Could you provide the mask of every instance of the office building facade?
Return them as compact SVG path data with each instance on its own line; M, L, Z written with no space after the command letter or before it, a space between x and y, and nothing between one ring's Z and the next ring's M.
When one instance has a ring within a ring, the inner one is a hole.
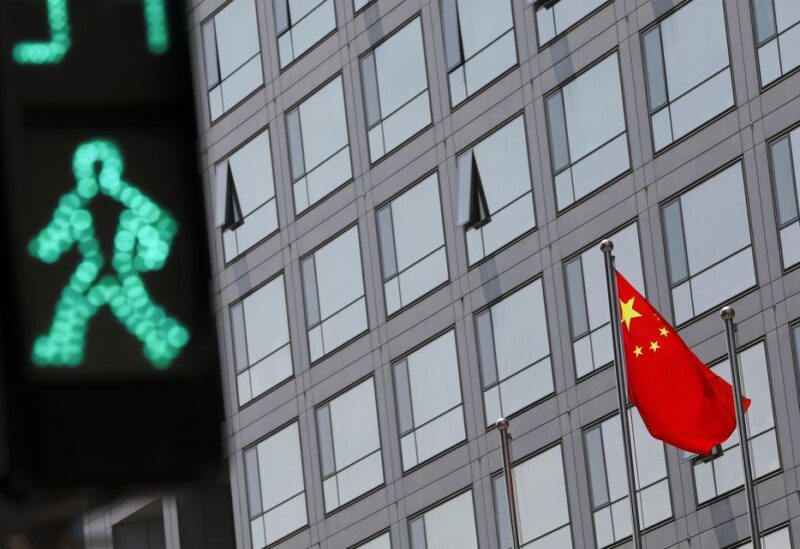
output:
M631 526L617 405L606 283L599 241L613 238L617 267L673 325L697 355L723 377L731 378L720 307L735 306L744 390L753 399L748 426L762 533L768 549L785 549L800 544L800 449L794 449L800 428L800 7L796 0L563 0L548 9L524 0L193 0L190 9L204 183L209 220L226 414L224 426L236 548L511 548L496 418L509 417L521 543L528 548L601 548L630 544ZM634 409L631 413L640 514L646 548L744 547L750 535L739 442L734 434L716 460L703 461L651 438ZM110 531L111 510L87 518L87 530ZM176 533L164 546L184 547Z

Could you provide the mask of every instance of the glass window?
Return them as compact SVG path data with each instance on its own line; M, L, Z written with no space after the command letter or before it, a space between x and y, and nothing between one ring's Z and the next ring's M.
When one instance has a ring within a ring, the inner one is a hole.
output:
M555 181L558 210L564 209L629 169L629 153L620 79L618 55L614 53L580 75L547 98L547 113L552 165Z
M472 491L469 490L429 510L422 515L409 521L411 549L448 549L456 547L460 549L478 549Z
M595 243L579 255L565 263L565 273L574 359L577 377L581 377L612 363L614 359L613 351L604 258L603 254L599 249L599 243ZM637 223L633 223L609 237L613 241L616 267L637 290L644 295L644 283Z
M342 78L339 76L319 90L286 115L290 164L296 213L302 212L329 194L352 177Z
M442 20L451 104L455 106L488 84L498 76L517 63L516 47L513 27L512 6L509 0L488 1L484 0L441 0Z
M371 163L375 162L431 123L431 117L421 21L418 17L393 34L361 60L361 69Z
M360 10L373 1L374 0L354 0L354 11L357 11L356 12Z
M310 355L312 362L341 346L366 330L368 325L358 230L355 226L328 243L303 260L301 265Z
M753 286L756 282L741 162L737 163L689 190L663 207L662 216L675 324L679 325Z
M221 228L225 263L230 262L278 229L277 207L269 142L269 131L265 130L216 166L216 194L215 215L216 227Z
M317 409L316 416L321 459L325 512L330 512L382 484L384 480L374 384L374 380L369 378Z
M787 526L761 536L763 549L792 549L793 545L791 539L790 531L788 526ZM739 546L742 549L752 549L752 543L749 541Z
M210 115L212 122L218 118L264 84L255 4L254 0L232 0L202 27L203 43Z
M475 322L487 425L493 425L499 417L507 417L552 393L554 389L549 346L548 332L541 279L536 279L475 316Z
M371 540L361 545L357 546L357 549L391 549L391 544L390 533L386 532L378 537Z
M393 365L393 367L403 467L405 471L433 457L465 439L464 420L456 344L455 332L451 330L445 334L430 342Z
M758 56L761 84L765 86L800 66L800 4L794 0L753 0L753 8L755 20Z
M281 539L307 525L307 513L298 423L295 422L272 435L244 453L245 467L252 547L258 549L265 547Z
M230 308L239 401L242 406L291 376L293 372L286 306L285 289L282 274L255 291Z
M659 151L734 105L733 91L723 4L722 0L692 0L667 17L643 36L651 121L655 150Z
M465 225L470 216L468 212L473 194L474 170L476 165L481 186L485 196L491 221L479 226L472 226L465 231L470 266L474 264L535 227L536 223L534 209L525 128L523 117L519 116L484 139L462 154L457 160L459 177L458 199L459 205L458 226Z
M763 342L738 352L742 381L743 391L752 401L745 418L747 423L748 441L752 459L753 478L757 479L772 472L780 469L777 441L772 404L772 399L765 346ZM741 452L737 429L730 438L722 444L723 454L712 460L693 464L697 501L701 504L744 485ZM730 383L731 379L730 363L727 359L711 367L713 371Z
M800 372L800 322L793 327L794 347L794 354L796 369Z
M539 548L548 548L571 549L572 541L561 444L536 455L513 467L512 474L517 503L518 527L521 544L530 549ZM512 548L509 520L509 514L505 481L501 474L493 478L497 525L501 549L508 549Z
M585 452L590 482L593 517L596 545L600 548L614 544L632 535L625 457L619 416L616 415L587 430L585 434ZM651 436L634 407L629 414L634 455L637 498L641 527L646 528L672 517L672 511L663 443Z
M278 36L278 46L281 70L307 51L336 28L334 0L273 0L274 11Z
M770 153L772 168L773 187L777 209L783 267L787 269L800 262L800 178L796 175L800 162L800 127L770 144Z
M536 11L536 20L539 46L543 46L587 16L609 0L562 0L550 8L541 8ZM528 5L533 4L533 0L527 0Z
M448 280L448 272L437 174L433 174L376 211L383 277L384 293L388 316L411 303Z

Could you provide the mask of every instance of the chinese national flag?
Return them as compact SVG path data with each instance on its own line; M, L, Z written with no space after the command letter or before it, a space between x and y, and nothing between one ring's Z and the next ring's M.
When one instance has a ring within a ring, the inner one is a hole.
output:
M736 427L736 420L732 386L713 372L695 356L672 328L620 273L616 273L620 306L621 330L626 359L630 400L638 409L642 420L653 437L690 452L709 455L713 447L726 441ZM743 402L745 411L751 402L745 397Z

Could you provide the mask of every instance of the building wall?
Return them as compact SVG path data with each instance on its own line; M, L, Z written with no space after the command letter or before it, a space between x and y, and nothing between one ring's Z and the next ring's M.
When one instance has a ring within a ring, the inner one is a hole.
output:
M541 50L537 41L534 8L519 0L511 2L518 63L455 108L450 105L439 0L377 0L355 15L352 0L335 0L336 29L281 71L275 13L269 0L254 0L264 83L211 123L201 27L226 6L225 0L193 0L190 12L200 113L202 164L209 216L214 217L218 181L215 167L256 134L268 127L279 229L234 260L224 261L221 230L210 227L226 409L225 429L231 481L237 547L252 547L244 451L297 419L309 526L280 541L279 547L347 548L388 530L393 547L410 547L409 519L453 495L471 487L478 547L499 547L492 477L502 469L498 433L486 426L474 315L524 283L539 278L543 289L555 392L511 417L512 457L517 462L561 442L573 547L595 547L584 430L617 410L613 369L607 366L577 381L570 331L564 262L634 220L638 222L644 289L649 300L669 319L673 319L661 207L673 197L733 162L742 162L757 285L724 302L736 307L740 346L765 341L781 468L761 478L757 488L763 531L789 524L793 539L800 537L800 508L794 435L800 427L800 412L791 326L800 316L800 270L782 267L767 143L800 122L800 73L792 73L761 89L752 12L749 0L719 0L724 4L735 105L656 155L653 150L641 34L682 4L677 0L611 0ZM550 158L545 97L613 51L618 54L631 169L559 213ZM525 123L536 227L470 268L463 228L456 228L457 155L520 113ZM451 327L455 333L467 441L404 474L391 364ZM387 319L375 208L433 172L438 174L449 277L445 284ZM420 15L433 123L375 163L370 160L359 59L403 25ZM317 408L367 376L374 376L384 484L333 512L325 514L316 414ZM311 365L300 261L346 228L358 226L369 330ZM294 213L285 113L337 75L342 74L352 170L351 180L299 216ZM230 307L280 273L284 276L293 377L239 407ZM646 531L647 547L727 547L747 538L746 501L741 489L698 505L692 464L673 448L665 449L673 517ZM727 352L717 306L679 326L681 335L703 361L715 362Z

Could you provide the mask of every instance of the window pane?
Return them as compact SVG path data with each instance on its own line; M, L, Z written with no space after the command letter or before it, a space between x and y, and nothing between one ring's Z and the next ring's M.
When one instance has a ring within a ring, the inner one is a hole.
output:
M793 0L775 0L775 11L779 33L782 32L792 25L800 20L800 4Z
M442 0L442 20L446 61L448 71L461 64L462 62L460 33L458 23L457 0Z
M494 305L491 309L494 333L494 341L497 357L499 376L502 379L549 355L548 331L546 322L541 280L537 280Z
M219 68L217 56L217 51L216 38L214 26L214 20L202 26L202 33L204 52L206 79L207 85L209 89L219 83Z
M491 313L488 311L481 314L476 317L476 332L483 386L488 387L497 382L497 372L495 360L493 334L491 320Z
M292 179L296 180L302 177L305 173L305 161L303 155L303 143L300 120L299 109L296 109L287 115L286 121L287 125L289 151Z
M336 471L333 447L333 438L330 411L330 406L323 406L318 410L317 417L317 425L320 448L321 466L323 478L332 474Z
M531 190L530 172L529 167L527 145L523 118L520 116L479 143L473 149L484 186L489 209L493 213L510 202L514 199Z
M573 336L579 336L586 332L588 328L588 322L586 310L582 267L580 258L570 261L566 266L567 294L569 305L572 332Z
M249 516L252 517L262 514L260 484L258 466L258 459L256 449L252 449L244 453L245 463L245 477L247 486L247 490L249 511Z
M408 369L406 361L402 360L393 367L397 405L398 421L401 435L406 433L413 429L414 425L412 413L411 392L409 381Z
M252 57L260 51L255 4L254 0L233 0L214 17L216 29L217 45L221 75L223 80L230 75Z
M379 96L382 115L385 117L399 108L427 87L427 81L420 19L416 19L392 36L375 50Z
M458 0L458 17L460 25L462 43L465 57L469 58L495 40L512 26L511 2L504 0L489 2L482 0Z
M289 337L283 277L280 276L246 297L243 303L247 340L248 356L252 364L289 342Z
M397 263L394 242L394 233L392 223L392 210L391 206L386 206L377 212L376 216L378 228L383 274L385 278L393 277L397 272Z
M316 265L316 280L319 294L321 318L325 319L360 297L364 295L358 228L353 227L314 253Z
M463 549L478 549L476 534L475 517L471 490L460 495L428 511L424 515L425 534L427 541L427 549L450 549L456 547ZM415 544L413 549L418 549Z
M776 31L775 22L775 17L773 4L773 0L753 0L756 23L757 35L759 44L774 35Z
M682 214L686 241L686 247L689 270L692 275L704 269L749 244L750 240L748 218L741 164L736 164L684 194L681 199Z
M269 132L264 131L230 156L229 163L242 212L245 217L274 196L274 187L271 157L269 146Z
M372 379L368 379L330 402L330 411L333 434L335 459L337 470L340 470L380 448L374 388L374 383Z
M316 325L320 320L319 302L318 297L316 279L316 272L314 256L306 260L302 264L302 273L304 300L307 325L309 327Z
M450 409L461 404L460 382L456 349L455 333L451 330L408 356L407 360L415 425L420 425L440 415Z
M576 161L625 130L625 125L617 55L615 53L581 75L563 88L563 93L570 153L572 161Z
M358 549L391 549L390 534L387 532L379 537L372 540L364 544L358 546Z
M729 64L727 38L722 0L693 0L661 22L661 28L669 97L673 100L723 68Z
M526 543L569 523L569 518L561 446L559 445L543 452L514 467L513 478L518 501L518 519L521 542Z
M263 499L264 521L264 544L270 544L307 524L303 474L298 423L293 423L259 443L245 458L246 476L258 475L260 482L260 492ZM252 455L257 455L257 473L253 459ZM280 516L280 521L272 520L272 516ZM251 511L252 516L258 514Z
M558 171L569 164L569 157L563 100L561 91L547 98L548 118L548 127L550 131L550 143L553 166L554 171Z
M395 199L391 204L398 269L402 271L426 255L444 244L444 239L437 177L434 175L421 182Z
M603 451L603 439L601 429L599 426L590 430L586 434L586 452L589 469L589 475L591 484L592 502L595 507L608 503L608 492L606 484L606 470L605 459Z
M778 210L779 224L783 225L797 218L798 214L798 199L795 195L796 189L789 135L771 145L771 150L773 174L775 185L776 199Z
M644 42L646 62L647 81L650 105L650 110L655 110L667 101L666 90L666 84L664 78L663 55L661 47L661 37L659 28L658 27L644 35Z
M303 479L299 441L298 423L295 423L257 445L262 493L265 509L270 509L303 490Z
M303 102L299 107L305 164L308 171L312 170L348 144L347 125L345 113L342 77L339 76ZM349 169L347 174L340 174L336 181L343 182L350 177Z
M380 106L378 96L378 90L377 77L375 63L375 56L371 54L365 57L361 65L365 106L368 126L371 127L381 119Z
M676 283L684 279L688 276L688 267L686 261L686 255L683 226L679 199L665 206L663 212L665 237L667 245L667 252L671 282Z

